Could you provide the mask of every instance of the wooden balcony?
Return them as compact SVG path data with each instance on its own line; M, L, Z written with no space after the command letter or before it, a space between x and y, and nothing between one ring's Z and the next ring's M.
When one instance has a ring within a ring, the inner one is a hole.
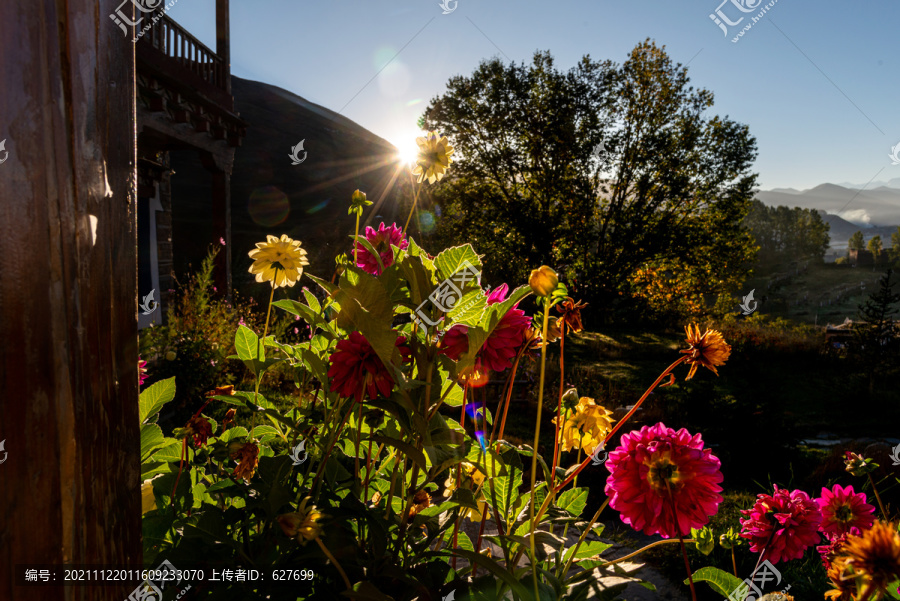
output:
M138 71L159 80L165 80L172 84L176 84L186 92L191 91L229 112L233 112L234 104L230 89L230 71L228 63L170 18L164 14L136 41L136 58Z

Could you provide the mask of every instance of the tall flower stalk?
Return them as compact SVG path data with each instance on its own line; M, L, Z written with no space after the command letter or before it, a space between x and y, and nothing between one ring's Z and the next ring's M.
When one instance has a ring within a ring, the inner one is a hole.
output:
M538 448L541 424L544 390L547 343L541 346L541 361L539 387L539 393L530 479L531 488L530 507L530 539L533 581L535 598L539 600L538 575L535 540L534 532L536 527L535 514L535 502L536 492L535 488ZM546 341L550 307L551 301L549 297L558 284L558 279L555 272L546 265L532 272L529 283L534 293L543 300L544 310L542 325L542 340Z

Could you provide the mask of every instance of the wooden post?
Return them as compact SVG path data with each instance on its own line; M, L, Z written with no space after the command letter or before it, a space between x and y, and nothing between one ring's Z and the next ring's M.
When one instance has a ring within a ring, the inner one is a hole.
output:
M216 0L216 54L222 59L223 69L223 81L220 85L224 84L224 88L227 93L231 94L230 51L230 23L229 0Z
M6 458L0 465L0 599L7 601L122 601L138 585L134 581L115 586L18 586L23 564L137 564L141 562L141 523L138 404L137 339L134 52L132 27L125 33L110 16L121 6L117 0L68 0L64 2L0 2L0 90L0 138L9 154L0 167L0 441L5 441ZM54 581L60 585L65 574L57 567Z
M225 239L225 246L221 248L216 260L214 275L215 286L221 296L230 300L232 288L231 265L231 257L230 167L233 162L233 150L229 150L223 155L204 151L199 153L203 165L211 174L212 181L211 208L213 227L213 239L218 246L220 239Z

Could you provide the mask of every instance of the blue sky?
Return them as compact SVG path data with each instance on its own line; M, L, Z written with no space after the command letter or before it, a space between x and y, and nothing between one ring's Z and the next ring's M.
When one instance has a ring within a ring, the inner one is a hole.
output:
M415 123L430 99L443 92L450 76L470 74L480 61L494 56L529 63L535 50L550 49L559 68L567 70L584 54L621 63L636 44L648 37L663 45L676 62L688 63L693 86L712 90L716 98L715 112L747 124L758 142L759 156L755 165L761 189L780 187L809 188L824 182L865 182L900 177L900 165L891 165L890 151L900 140L900 2L889 0L858 2L778 0L735 44L733 38L770 0L728 0L720 11L733 22L744 17L726 36L710 17L723 0L554 0L459 0L451 14L443 15L439 0L255 0L231 3L232 71L235 75L276 85L340 113L404 149L414 146ZM210 47L215 49L215 0L178 0L169 14ZM744 13L736 5L756 10Z

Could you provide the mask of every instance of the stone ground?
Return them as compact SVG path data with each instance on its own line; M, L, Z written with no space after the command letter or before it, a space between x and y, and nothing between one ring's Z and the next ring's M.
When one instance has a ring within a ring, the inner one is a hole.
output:
M625 601L689 601L689 589L679 582L673 582L651 567L647 567L638 559L638 561L628 561L618 564L633 578L653 583L656 587L656 591L651 591L636 582L629 584L616 598ZM610 573L610 575L597 578L600 590L628 581L629 578ZM613 559L627 555L635 550L624 546L613 543L613 547L604 552L603 558ZM466 533L473 542L477 539L479 525L463 519L460 530ZM497 529L493 521L486 521L484 535L497 535ZM482 549L489 544L493 557L502 557L502 550L483 539ZM570 532L567 537L567 548L577 543L578 535ZM591 534L585 540L598 540L608 543L612 542ZM596 592L588 595L588 600L597 599L600 595ZM458 559L458 570L468 564ZM527 558L523 558L518 565L527 565ZM569 575L575 574L581 570L573 569ZM545 545L548 551L552 550L549 546ZM647 537L647 542L654 540Z

